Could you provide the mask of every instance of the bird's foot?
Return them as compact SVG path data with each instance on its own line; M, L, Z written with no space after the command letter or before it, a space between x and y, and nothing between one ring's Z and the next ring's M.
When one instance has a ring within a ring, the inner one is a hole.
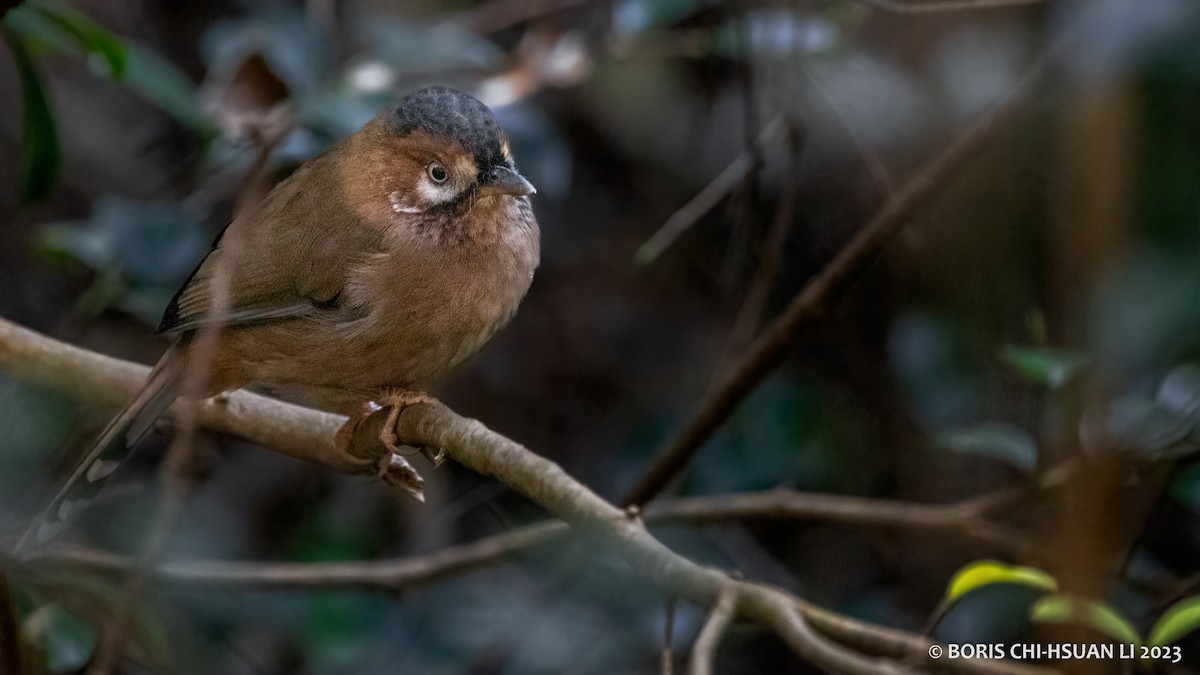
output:
M373 468L375 476L390 486L401 489L418 501L424 502L423 478L397 450L395 443L389 443L380 438L388 451L377 458L363 457L351 452L355 432L359 424L368 417L383 408L374 402L365 402L357 415L352 415L336 434L334 440L335 452L351 465ZM391 421L389 426L394 426L395 422ZM390 410L389 420L393 414Z
M402 490L418 501L425 503L425 498L423 490L424 480L405 458L397 454L387 453L380 458L378 464L378 477L388 485Z
M408 390L398 390L389 393L382 398L380 405L384 407L391 406L379 436L380 441L394 456L409 456L418 452L428 459L436 468L445 461L445 454L440 450L430 448L426 446L414 447L401 443L395 428L404 409L410 406L422 403L437 403L437 401L423 392Z

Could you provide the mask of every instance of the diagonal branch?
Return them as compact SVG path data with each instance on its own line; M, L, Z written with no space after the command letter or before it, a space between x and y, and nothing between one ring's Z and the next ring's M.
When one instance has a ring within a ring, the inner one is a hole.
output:
M649 533L637 516L610 504L565 473L560 467L485 427L482 423L458 416L443 405L421 403L402 410L395 428L403 444L438 448L468 468L497 478L577 529L600 538L634 570L671 594L701 606L712 606L727 586L735 593L738 616L772 628L803 657L822 668L840 672L881 674L907 672L896 660L960 672L1011 674L1045 672L1007 663L969 660L935 663L927 657L929 641L916 636L860 622L811 605L777 588L731 579L719 570L701 566L671 551ZM0 371L80 396L99 398L116 405L122 391L132 390L145 369L53 341L0 319ZM338 459L330 441L342 418L238 392L227 403L207 402L200 407L200 422L278 449L285 447L287 438L301 443L288 453L338 468ZM359 425L354 450L364 457L383 450L377 435L388 412L385 408ZM525 531L525 537L545 537L545 531ZM506 542L512 546L524 545L515 534ZM459 547L460 562L471 558ZM342 564L365 566L370 562Z
M1028 102L1046 70L1044 58L1031 71L995 112L971 126L888 198L878 212L792 300L783 312L750 346L741 358L702 399L699 408L682 430L659 451L655 463L622 501L627 504L643 505L658 495L687 464L714 432L723 425L745 399L783 360L795 336L826 313L835 299L840 297L895 233L914 219L928 203L958 176L965 165L983 152Z

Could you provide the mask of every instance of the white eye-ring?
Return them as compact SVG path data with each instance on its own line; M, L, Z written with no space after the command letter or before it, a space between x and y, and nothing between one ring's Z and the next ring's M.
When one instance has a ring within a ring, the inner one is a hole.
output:
M443 166L436 162L432 162L427 167L427 173L431 180L436 183L444 183L448 177L448 173Z

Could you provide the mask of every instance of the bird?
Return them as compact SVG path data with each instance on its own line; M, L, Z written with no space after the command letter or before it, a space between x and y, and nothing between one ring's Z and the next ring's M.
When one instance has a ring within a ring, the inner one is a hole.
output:
M508 138L490 109L473 95L436 85L409 93L344 140L304 163L247 212L233 219L167 306L157 331L175 338L138 393L104 428L30 531L39 544L54 538L97 494L105 481L130 454L134 446L181 394L199 399L252 385L298 396L317 407L351 416L337 439L340 450L354 425L377 403L400 405L423 399L423 392L469 358L512 318L530 286L540 259L540 232L530 198L537 190L516 168ZM197 391L187 391L189 367L204 370ZM380 437L394 451L395 439Z

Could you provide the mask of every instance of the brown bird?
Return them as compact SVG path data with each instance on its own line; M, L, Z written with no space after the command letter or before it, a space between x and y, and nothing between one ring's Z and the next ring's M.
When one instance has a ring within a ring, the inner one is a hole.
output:
M158 331L178 336L133 401L109 423L35 526L39 543L49 539L98 492L103 481L128 455L132 447L181 393L203 397L254 384L305 395L306 401L326 409L351 414L350 427L369 402L405 402L468 358L513 317L539 263L539 230L528 198L536 190L516 169L507 139L490 110L475 98L450 88L432 87L413 92L327 152L303 164L247 214L231 223L167 308ZM189 363L209 369L201 392L180 391ZM213 336L211 349L201 349L206 334Z

